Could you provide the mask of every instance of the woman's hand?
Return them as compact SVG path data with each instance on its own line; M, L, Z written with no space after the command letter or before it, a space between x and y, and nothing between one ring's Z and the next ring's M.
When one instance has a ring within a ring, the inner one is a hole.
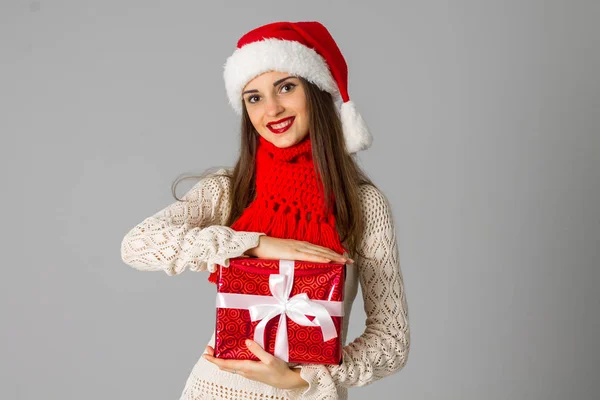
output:
M244 254L265 259L281 259L328 263L332 261L338 263L351 263L355 262L351 258L341 255L330 249L322 246L315 245L306 241L302 241L291 239L284 239L261 235L259 238L259 245L251 249L247 250Z
M222 370L238 374L248 379L254 380L281 389L287 389L308 388L308 382L301 378L298 369L290 369L286 362L274 356L263 349L254 341L247 339L245 344L251 352L258 357L260 361L246 360L218 359L214 357L214 349L208 345L206 349L207 353L203 355L206 360L216 365Z

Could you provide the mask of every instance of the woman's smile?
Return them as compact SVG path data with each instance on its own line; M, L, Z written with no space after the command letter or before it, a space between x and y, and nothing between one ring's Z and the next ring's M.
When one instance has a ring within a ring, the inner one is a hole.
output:
M271 122L266 125L268 129L272 132L276 134L280 134L285 132L290 128L294 121L295 117L291 116L293 117L288 117L280 120Z

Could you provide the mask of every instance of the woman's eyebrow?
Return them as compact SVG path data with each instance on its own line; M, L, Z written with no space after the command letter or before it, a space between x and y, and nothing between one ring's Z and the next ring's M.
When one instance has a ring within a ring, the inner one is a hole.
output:
M273 86L277 86L278 85L284 81L290 78L296 78L296 76L289 75L291 76L288 76L284 78L278 80L273 83Z
M276 86L288 79L291 78L296 78L298 77L294 76L291 75L284 78L278 80L273 83L273 86ZM252 89L243 92L242 95L244 95L248 93L258 93L258 90L256 89Z

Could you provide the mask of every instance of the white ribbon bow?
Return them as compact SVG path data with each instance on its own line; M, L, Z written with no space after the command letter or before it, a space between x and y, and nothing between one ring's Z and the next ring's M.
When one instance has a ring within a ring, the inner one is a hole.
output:
M323 337L323 341L327 341L338 336L331 316L343 316L343 302L333 301L309 300L307 293L301 293L289 298L294 280L294 260L280 260L279 267L279 274L271 274L269 278L270 290L273 296L269 296L223 293L217 293L217 307L249 309L252 322L260 320L254 331L254 340L264 349L264 336L267 323L276 316L280 316L276 335L274 355L287 363L289 355L289 348L286 315L298 324L304 326L320 326ZM305 316L310 315L315 317L313 322Z

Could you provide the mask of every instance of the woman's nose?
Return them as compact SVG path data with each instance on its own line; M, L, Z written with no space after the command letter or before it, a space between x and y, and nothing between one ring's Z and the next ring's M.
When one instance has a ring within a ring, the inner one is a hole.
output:
M275 116L281 113L284 109L277 99L278 98L271 98L266 100L265 109L267 115L270 116Z

